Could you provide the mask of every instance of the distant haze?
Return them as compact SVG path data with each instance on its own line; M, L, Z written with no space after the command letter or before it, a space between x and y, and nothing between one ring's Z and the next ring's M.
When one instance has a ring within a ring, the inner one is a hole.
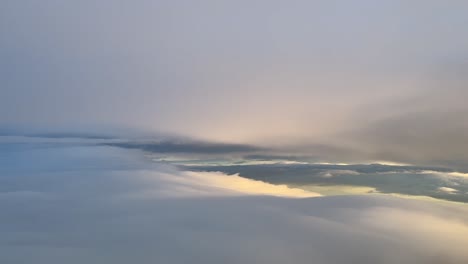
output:
M312 151L310 146L319 144L338 150L329 155L336 159L378 159L429 164L433 162L460 166L468 161L468 108L466 103L468 67L468 5L467 1L401 1L269 1L265 0L233 1L51 1L6 1L0 3L0 124L38 125L53 128L107 126L127 127L143 131L173 133L208 140L266 145L290 145Z

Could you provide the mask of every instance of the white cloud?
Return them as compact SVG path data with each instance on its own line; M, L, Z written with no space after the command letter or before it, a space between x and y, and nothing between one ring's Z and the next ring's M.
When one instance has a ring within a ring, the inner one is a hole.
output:
M324 178L329 178L333 177L337 175L359 175L359 173L355 171L351 170L328 170L323 172L322 173L321 171L320 176Z
M453 188L447 187L439 187L438 189L439 191L452 194L458 192L458 190Z

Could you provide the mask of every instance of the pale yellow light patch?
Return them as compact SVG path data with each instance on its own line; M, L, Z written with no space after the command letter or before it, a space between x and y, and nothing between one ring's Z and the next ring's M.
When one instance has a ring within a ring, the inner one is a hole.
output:
M142 199L168 197L195 197L218 196L235 196L260 195L275 196L293 198L304 198L321 196L321 194L302 189L289 187L285 185L276 185L256 180L244 178L237 175L229 175L219 172L199 172L185 171L165 172L141 171L134 174L134 178L137 178L145 183L145 190L126 195L127 198L133 198Z
M456 193L457 191L458 193L458 190L453 188L447 187L440 187L437 189L441 192L452 194Z
M233 192L241 194L256 195L267 195L287 197L296 197L300 198L321 196L320 194L297 188L292 188L285 185L276 185L256 180L249 179L241 177L237 174L233 175L228 175L218 172L185 172L186 180L189 181L195 185L202 185L220 189L229 192Z
M389 193L387 194L381 194L384 195L390 195L407 199L417 200L424 201L429 201L435 203L439 203L448 204L446 203L465 204L462 202L452 201L441 199L436 198L428 196L420 195L414 195L395 193Z
M313 192L316 192L326 196L329 195L354 195L361 194L378 193L378 192L375 188L371 187L363 186L356 186L336 185L303 185L299 186L293 186L295 187L299 187L305 190Z
M377 160L379 161L373 161L368 164L377 164L389 166L410 166L410 164L397 162L387 161Z
M345 166L352 165L349 163L337 163L321 162L315 162L317 163L312 163L312 165L332 165Z
M468 173L458 172L443 172L428 170L420 172L423 174L431 174L442 177L447 176L451 177L455 177L468 178Z
M449 172L451 173L447 173L447 175L455 177L459 177L468 178L468 173L456 172Z

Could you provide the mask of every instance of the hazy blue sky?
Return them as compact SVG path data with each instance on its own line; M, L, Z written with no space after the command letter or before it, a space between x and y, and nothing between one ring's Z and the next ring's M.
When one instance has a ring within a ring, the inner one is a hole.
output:
M0 2L0 69L1 75L0 124L29 124L54 127L77 127L83 125L117 125L152 131L163 131L211 140L245 142L264 144L330 144L353 150L358 156L392 160L430 161L437 160L468 161L468 116L466 79L468 66L468 5L467 1L370 1L141 1L4 1Z

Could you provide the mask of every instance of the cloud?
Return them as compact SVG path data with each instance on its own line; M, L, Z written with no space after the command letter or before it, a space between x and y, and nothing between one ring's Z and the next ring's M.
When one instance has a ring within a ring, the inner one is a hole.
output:
M240 144L216 143L210 142L203 142L191 140L161 140L163 141L138 143L136 142L128 142L108 143L102 144L105 145L133 149L138 149L158 153L172 153L205 154L232 154L245 153L266 150L266 148L263 148L252 145Z
M468 173L458 172L454 171L446 172L435 171L427 170L426 171L422 171L422 173L432 174L437 176L440 177L448 178L457 179L463 180L463 178L468 178Z
M463 164L468 158L465 152L466 147L465 143L468 139L465 132L468 130L467 121L468 108L463 105L461 109L451 110L450 108L457 104L454 100L451 106L447 106L445 109L429 108L421 106L416 106L414 110L403 111L399 110L399 112L390 117L377 117L377 120L356 129L350 140L355 140L356 144L353 146L362 157L392 160L399 162L408 162L414 164L451 167L464 171L468 169ZM464 97L468 94L454 93L452 96ZM435 100L434 105L440 104ZM420 100L431 100L422 98Z
M468 183L464 173L457 172L444 168L414 166L398 164L394 165L370 164L325 164L321 163L289 164L268 164L230 163L226 165L222 163L208 164L201 162L195 166L187 165L179 165L183 169L202 171L219 171L229 174L238 174L243 177L275 184L285 184L289 186L299 187L325 194L330 192L335 193L348 193L353 189L362 193L375 192L410 195L415 196L425 196L452 201L468 202L468 197L466 193L468 189ZM458 192L449 193L438 190L439 187L457 188Z
M359 173L355 171L351 170L329 170L327 171L321 172L320 175L321 177L328 178L334 177L336 175L359 175Z
M218 197L235 196L258 195L264 195L294 198L317 197L322 195L296 188L290 188L285 185L275 185L256 180L243 178L238 175L229 175L219 172L194 172L188 171L184 172L174 171L170 173L160 173L152 171L143 171L135 173L134 178L141 181L146 182L151 186L159 186L155 189L148 188L147 190L137 192L129 195L129 197L139 198L152 197L196 197L213 196ZM161 189L161 185L166 186Z
M418 201L378 195L362 196L321 197L301 199L285 198L297 195L297 190L244 179L238 176L219 173L184 172L167 165L150 163L137 152L109 147L56 145L52 146L39 146L13 151L0 148L5 159L0 159L0 202L1 262L10 263L127 263L131 262L146 263L309 263L314 262L326 264L351 262L392 264L397 263L467 263L468 256L462 245L468 244L468 211L464 206L448 203ZM23 161L28 167L20 163L13 164L11 160Z
M453 188L447 187L439 187L438 189L439 191L451 194L458 192L458 190Z

